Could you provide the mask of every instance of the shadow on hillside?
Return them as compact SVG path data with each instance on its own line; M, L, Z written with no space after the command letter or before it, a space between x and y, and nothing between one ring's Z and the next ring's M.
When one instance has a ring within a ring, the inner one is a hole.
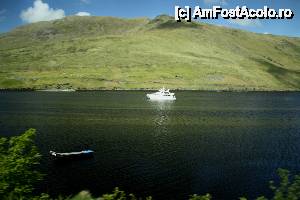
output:
M186 21L179 22L175 21L173 17L166 15L161 15L159 16L158 16L149 22L150 25L154 25L156 26L152 28L161 29L169 29L186 28L197 28L201 27L201 25L195 22L184 22Z
M284 68L281 66L277 64L275 64L270 61L262 59L256 59L256 62L266 67L266 71L269 73L286 86L295 88L296 89L300 89L300 72L298 71L293 70Z
M189 22L191 23L185 22L177 22L173 20L171 21L167 21L163 23L158 24L156 28L161 29L175 29L184 27L189 28L198 28L201 26L195 23Z

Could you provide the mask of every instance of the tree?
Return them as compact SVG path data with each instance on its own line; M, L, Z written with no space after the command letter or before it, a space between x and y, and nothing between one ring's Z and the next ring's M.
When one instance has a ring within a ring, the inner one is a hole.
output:
M280 178L280 183L277 187L272 180L270 183L270 187L274 192L274 197L271 199L276 200L296 200L300 199L300 176L298 175L291 177L289 171L284 169L278 169L278 174Z
M30 129L19 136L11 137L10 139L4 138L0 138L0 199L25 199L30 196L34 189L33 185L37 182L42 179L42 175L35 168L39 163L41 156L38 152L37 148L34 143L34 140L36 133L35 129Z
M289 171L284 169L278 169L278 175L280 179L279 184L275 185L274 181L270 181L270 188L273 192L274 193L272 198L269 199L272 200L300 200L300 175L291 176ZM268 200L268 198L267 198L263 196L256 198L256 200ZM244 198L240 198L240 200L247 200L247 199L243 197Z

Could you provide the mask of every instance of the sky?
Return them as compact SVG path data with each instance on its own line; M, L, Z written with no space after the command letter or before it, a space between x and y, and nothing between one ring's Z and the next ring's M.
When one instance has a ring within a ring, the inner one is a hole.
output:
M266 34L285 35L295 37L300 37L300 0L180 0L106 0L0 0L0 32L7 32L18 26L39 21L47 21L61 18L72 15L89 16L112 16L126 18L146 17L153 18L161 14L166 14L174 16L174 9L176 5L183 7L188 6L194 7L199 6L202 8L210 8L214 5L222 6L224 8L234 8L237 6L246 6L254 9L261 8L265 5L275 9L284 8L292 9L295 15L293 19L269 20L265 19L261 20L225 20L220 18L212 20L203 20L204 22L223 26L235 28Z

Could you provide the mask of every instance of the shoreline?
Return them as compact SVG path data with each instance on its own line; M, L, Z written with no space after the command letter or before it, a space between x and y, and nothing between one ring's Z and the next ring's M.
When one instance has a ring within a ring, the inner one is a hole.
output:
M0 88L0 92L8 91L9 92L44 92L63 93L82 92L95 92L100 91L98 92L105 91L157 91L158 89L143 88L135 89L42 89L24 88ZM221 90L197 89L190 89L186 88L188 89L170 89L171 91L175 91L179 92L183 91L202 92L300 92L300 90L262 90L256 89L252 90L244 89L225 89Z

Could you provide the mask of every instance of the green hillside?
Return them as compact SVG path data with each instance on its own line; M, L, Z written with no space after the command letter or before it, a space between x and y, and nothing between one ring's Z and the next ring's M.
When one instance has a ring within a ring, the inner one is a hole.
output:
M90 89L156 89L164 86L174 89L228 90L300 90L300 39L252 33L244 31L201 23L176 23L173 18L166 16L159 16L152 20L144 18L134 19L123 19L108 17L85 17L71 16L63 19L47 22L41 22L19 27L8 33L0 35L0 89L30 88L34 89L59 88Z

